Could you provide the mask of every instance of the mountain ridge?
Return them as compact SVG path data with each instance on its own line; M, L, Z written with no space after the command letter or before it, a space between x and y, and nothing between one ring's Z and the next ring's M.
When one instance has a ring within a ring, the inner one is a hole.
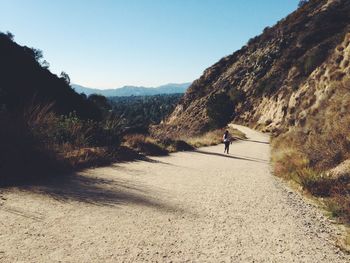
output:
M83 93L86 95L97 94L102 95L107 97L120 96L143 96L163 94L167 94L184 93L191 83L171 83L155 87L131 86L133 85L112 89L102 89L90 88L86 87L76 84L71 85L74 90L79 93Z

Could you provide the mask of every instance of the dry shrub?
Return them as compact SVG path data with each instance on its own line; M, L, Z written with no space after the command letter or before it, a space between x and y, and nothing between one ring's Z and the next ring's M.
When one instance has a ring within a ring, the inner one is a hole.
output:
M195 149L194 147L190 145L186 142L182 140L174 140L169 138L165 138L167 139L160 140L161 145L164 145L167 151L170 152L187 151L191 151Z
M337 216L344 220L346 223L350 224L350 176L348 175L336 179L332 183L330 193L330 203L336 204L337 208L338 209L331 209L332 212L334 216Z
M281 177L285 178L289 178L289 177L296 181L300 183L301 181L299 177L298 176L301 172L301 171L307 167L308 161L301 153L292 149L285 149L283 150L273 154L274 166L274 170L275 174Z
M333 217L337 217L343 220L344 223L350 224L350 195L345 196L343 195L333 195L333 196L325 201L325 203L328 209L332 214Z
M310 165L317 170L323 171L334 167L346 159L350 158L350 138L349 134L350 126L350 116L348 113L350 110L350 96L349 92L350 84L350 80L348 79L338 82L333 82L332 85L336 88L337 92L332 96L318 113L312 120L308 120L313 124L309 127L310 133L302 135L305 144L303 144L302 150L308 157L310 161Z
M0 143L1 147L0 156L0 184L23 184L33 179L45 176L53 169L57 171L63 168L62 163L56 159L55 153L44 143L33 133L30 125L31 123L24 115L8 113L3 111L4 112L0 112ZM49 118L48 116L43 114L42 117Z
M146 155L156 156L167 155L168 153L164 146L154 139L148 136L141 134L132 134L124 136L123 141L124 139L123 145L129 147L134 150Z
M242 139L246 138L244 133L236 129L229 127L230 128L225 128L219 129L205 133L203 135L187 138L182 138L183 141L196 148L200 147L216 145L222 143L222 137L226 129L228 130L233 137L234 138L238 139Z
M69 151L67 150L62 152L61 155L62 159L69 163L69 167L80 168L84 168L93 166L97 166L106 165L112 162L115 158L115 153L111 152L105 147L96 147L94 148L83 148Z
M97 122L86 120L81 120L73 113L66 116L58 116L51 111L52 104L45 105L33 105L29 107L22 113L14 113L4 110L0 111L0 143L1 147L0 156L0 184L26 184L35 180L47 178L53 174L60 173L84 167L102 165L112 162L117 150L119 146L118 128L106 122Z
M228 130L234 138L238 139L242 139L246 138L244 134L238 130L230 127L228 128L224 129L224 128L208 132L200 136L192 137L182 137L177 139L173 139L166 137L162 139L152 137L147 135L141 134L128 134L124 136L123 141L123 145L140 153L147 155L152 155L156 156L162 155L166 155L171 152L184 151L190 151L195 149L199 147L216 145L222 143L222 137L226 129Z
M348 113L350 110L350 95L348 91L350 80L348 79L338 82L331 83L337 87L337 91L315 115L310 115L307 124L306 129L300 128L296 128L273 139L272 148L273 146L272 157L275 174L281 177L295 181L301 185L306 190L314 196L326 198L326 203L328 208L334 216L338 217L345 222L350 222L350 171L340 176L335 176L327 171L337 166L344 161L350 158L350 138L349 134L350 126L350 117Z
M185 139L188 143L196 148L202 147L204 146L208 146L220 144L222 141L222 134L223 134L221 130L214 130L216 131L211 131L199 136L194 137L186 139Z
M328 144L322 141L316 143L316 139L312 138L305 139L304 137L298 138L297 135L303 134L296 132L290 132L286 134L274 139L272 145L273 149L272 154L272 159L275 175L295 182L301 185L303 189L315 196L326 198L326 205L332 215L337 217L344 222L350 223L350 176L346 175L334 178L321 167L328 167L331 162L334 161L334 155L337 151L335 148L326 150ZM298 143L306 140L312 140L315 148L309 149L310 143ZM316 154L319 153L322 158L331 158L320 161L320 157ZM325 166L320 166L320 162L323 165L328 164ZM312 162L309 158L314 158ZM322 140L321 136L318 140Z
M332 168L339 164L344 160L348 158L349 156L350 145L348 140L342 132L342 129L338 129L335 126L334 129L328 132L317 135L313 135L309 136L306 142L303 147L303 151L307 156L309 160L312 167L320 171Z

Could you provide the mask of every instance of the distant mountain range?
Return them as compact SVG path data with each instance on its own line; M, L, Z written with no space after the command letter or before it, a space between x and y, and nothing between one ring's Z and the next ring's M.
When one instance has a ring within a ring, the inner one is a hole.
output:
M145 87L129 86L125 86L120 88L112 89L102 89L90 88L75 84L71 85L74 90L78 93L84 93L85 95L98 94L108 97L121 96L145 96L163 94L185 93L187 89L191 84L191 83L174 84L173 83L155 87Z

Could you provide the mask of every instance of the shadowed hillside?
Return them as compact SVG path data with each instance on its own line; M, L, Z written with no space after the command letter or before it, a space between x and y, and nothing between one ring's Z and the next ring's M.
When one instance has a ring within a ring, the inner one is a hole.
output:
M11 34L0 33L0 70L1 74L0 85L0 105L11 111L19 111L32 104L40 104L54 103L54 110L60 114L66 114L75 111L80 118L101 119L101 113L97 107L85 97L78 94L69 86L69 77L64 73L59 77L49 71L47 62L43 60L42 52L39 50L19 45L13 41Z
M50 177L59 172L93 165L106 164L114 159L116 150L119 145L120 128L118 123L108 111L108 103L103 104L103 97L78 95L69 85L69 76L63 72L59 78L48 70L48 63L43 58L42 52L36 49L18 45L14 42L12 33L0 33L0 143L1 147L0 154L0 185L11 183L25 184L34 179Z
M116 97L109 100L102 95L92 94L88 96L76 93L71 87L69 77L66 73L62 72L60 77L50 72L48 62L43 59L42 51L24 46L20 46L13 40L14 36L10 33L0 33L0 70L1 74L0 85L0 186L11 184L26 184L51 177L57 174L66 174L70 171L87 167L109 164L117 160L128 160L145 157L141 154L167 154L169 150L185 150L188 145L183 142L168 140L161 143L144 135L126 136L130 133L140 132L147 134L149 125L159 123L173 108L182 94L166 95L150 97Z

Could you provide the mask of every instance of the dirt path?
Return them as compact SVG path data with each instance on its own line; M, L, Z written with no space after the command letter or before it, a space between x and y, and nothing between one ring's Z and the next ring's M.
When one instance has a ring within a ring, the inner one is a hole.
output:
M2 194L0 201L0 262L220 262L345 262L350 259L334 246L334 237L337 233L320 212L286 187L269 173L269 151L268 136L243 128L250 140L233 143L230 156L223 155L223 145L213 147L203 148L196 152L177 153L168 157L154 158L150 162L143 161L90 170L78 176L73 176L63 181L57 180L50 185L40 187L33 192L24 190L12 189Z

